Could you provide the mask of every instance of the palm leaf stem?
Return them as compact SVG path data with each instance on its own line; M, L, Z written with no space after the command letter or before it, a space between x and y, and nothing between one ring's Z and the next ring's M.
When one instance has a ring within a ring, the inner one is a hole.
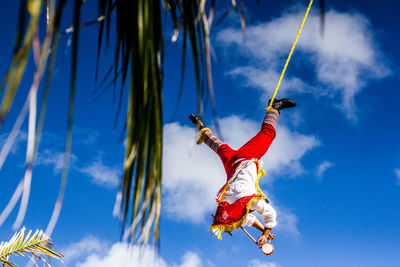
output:
M106 16L104 15L100 15L100 16L93 20L83 23L79 24L78 27L81 27L79 28L90 26L99 23L103 23L103 22L106 18ZM74 26L71 26L64 30L64 33L63 31L62 35L69 34L74 32Z
M202 22L203 35L204 41L204 51L206 63L206 67L207 75L208 91L210 98L212 107L214 122L215 126L220 137L223 138L222 135L217 117L217 113L215 99L213 84L212 77L211 60L210 53L210 30L206 13L205 8L205 4L206 0L200 0L200 14Z
M72 132L74 111L74 107L76 84L77 69L78 51L79 25L82 0L74 0L74 10L73 23L74 29L77 29L73 32L72 55L71 71L70 86L70 91L68 109L66 142L65 146L65 150L63 162L63 168L59 191L52 215L46 230L47 235L51 235L58 220L61 210L63 201L68 178L69 169L72 143Z

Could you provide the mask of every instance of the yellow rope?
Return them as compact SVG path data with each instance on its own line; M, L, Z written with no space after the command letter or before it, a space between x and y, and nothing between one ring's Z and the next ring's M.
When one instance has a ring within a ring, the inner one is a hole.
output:
M259 166L258 171L258 176L257 176L255 184L258 192L262 197L262 198L266 199L266 197L262 190L261 189L259 185L259 179L266 174L264 170L262 170Z
M267 110L269 110L272 106L272 104L279 88L283 77L289 62L295 47L301 32L304 25L310 9L312 5L313 1L314 0L310 0L307 10L304 16L303 20L299 29L295 40L293 44L290 52L283 69L277 84L275 90L268 107Z

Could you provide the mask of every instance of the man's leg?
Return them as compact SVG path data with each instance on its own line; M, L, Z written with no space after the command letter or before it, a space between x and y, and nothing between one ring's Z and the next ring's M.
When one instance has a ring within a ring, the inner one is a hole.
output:
M235 154L236 150L234 150L228 145L219 139L215 135L214 136L210 130L205 130L200 137L200 140L206 144L213 150L217 153L221 160L227 173L230 171L227 168L227 164L226 164L234 154Z
M206 128L204 123L201 117L193 114L192 113L189 117L189 118L193 123L200 131L198 144L202 143L203 142L208 145L211 149L217 153L221 160L227 173L228 173L227 164L226 164L229 159L234 155L236 151L232 149L229 145L226 144L214 135L212 133L208 128Z
M260 132L256 136L251 139L244 145L238 150L235 156L238 158L255 158L260 159L267 151L269 147L274 139L276 135L275 127L279 116L279 112L275 109L270 109L265 116L262 125Z
M297 105L293 100L287 99L281 99L279 100L274 100L272 107L266 114L262 124L261 131L238 150L235 157L240 158L255 158L260 159L267 151L269 147L274 139L276 134L275 128L279 117L280 111L282 109L294 107Z

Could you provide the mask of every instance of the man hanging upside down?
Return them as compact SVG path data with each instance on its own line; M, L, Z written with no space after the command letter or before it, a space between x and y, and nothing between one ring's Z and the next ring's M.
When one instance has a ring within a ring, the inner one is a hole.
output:
M281 110L286 108L295 107L296 103L289 99L282 99L278 100L274 100L270 110L266 113L260 132L239 149L235 150L212 134L211 130L206 127L201 117L193 114L189 117L198 129L200 130L198 144L203 142L216 152L222 161L227 175L227 183L218 191L217 200L218 205L211 229L216 236L221 239L222 232L229 232L245 225L254 227L262 232L261 236L257 239L257 244L261 247L269 240L273 239L275 235L271 233L271 229L277 225L276 218L276 212L258 186L258 179L265 174L261 168L262 163L260 159L267 151L276 134L275 127ZM256 210L264 219L264 225L259 222L255 216L249 212Z

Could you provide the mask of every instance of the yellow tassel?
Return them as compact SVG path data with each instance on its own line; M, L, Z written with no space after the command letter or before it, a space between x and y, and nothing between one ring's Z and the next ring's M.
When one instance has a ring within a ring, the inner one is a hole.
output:
M218 226L212 226L211 229L212 233L219 239L222 240L222 231L220 230Z
M202 137L205 132L208 131L211 133L213 132L209 129L210 128L205 127L201 129L198 136L197 144L201 144L202 142Z
M225 194L228 189L230 185L230 183L226 183L224 187L220 193L217 199L216 198L217 204L217 205L221 203L219 202L222 202Z

